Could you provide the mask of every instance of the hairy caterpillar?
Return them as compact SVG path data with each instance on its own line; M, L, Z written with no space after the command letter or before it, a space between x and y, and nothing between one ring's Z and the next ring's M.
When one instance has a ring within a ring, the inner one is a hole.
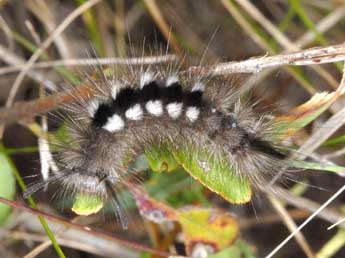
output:
M136 67L132 65L115 68L110 77L101 71L100 78L88 78L94 96L90 99L75 95L75 103L65 108L69 113L67 121L69 138L61 147L56 156L59 166L59 172L47 182L60 181L66 190L76 193L84 193L97 196L105 200L109 199L113 201L117 210L119 208L115 189L125 184L130 172L127 164L152 146L167 146L171 152L177 152L182 148L193 155L193 149L206 150L214 157L220 157L226 160L237 178L250 181L255 187L266 188L269 179L285 166L285 155L279 146L272 116L264 114L256 114L249 103L244 103L230 81L217 78L202 78L179 70L179 64L171 63L167 68L157 65L142 66ZM25 196L29 196L45 184L37 184L28 190ZM208 174L207 160L199 164ZM120 216L120 219L125 227L125 218Z

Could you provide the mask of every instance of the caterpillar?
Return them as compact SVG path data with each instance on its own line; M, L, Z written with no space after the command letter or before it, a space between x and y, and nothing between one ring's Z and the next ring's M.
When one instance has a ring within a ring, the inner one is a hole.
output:
M227 79L196 76L181 70L180 64L172 63L163 69L161 65L138 66L130 65L113 69L110 77L101 70L99 78L88 76L89 86L94 93L91 99L75 95L74 104L65 107L68 113L66 121L69 139L61 145L56 157L59 167L59 172L46 182L61 181L64 190L74 193L84 193L97 196L105 200L111 199L115 205L120 210L116 196L117 189L126 183L131 173L128 163L153 146L168 146L171 152L178 152L181 148L194 155L192 149L205 150L213 156L225 159L236 177L247 180L256 188L267 188L269 179L286 166L285 160L286 156L280 145L274 125L275 121L270 114L258 114L254 112L252 104L243 100L231 81ZM26 197L39 189L43 184L38 184L30 188L26 193ZM207 159L205 164L199 165L208 173ZM120 219L125 227L125 219L120 215Z

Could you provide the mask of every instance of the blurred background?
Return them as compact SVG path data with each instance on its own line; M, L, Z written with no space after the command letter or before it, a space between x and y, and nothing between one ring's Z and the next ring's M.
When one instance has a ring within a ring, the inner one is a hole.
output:
M197 1L187 0L107 0L99 1L73 0L69 1L57 0L1 0L0 6L0 102L5 105L15 81L24 64L61 23L66 22L66 30L54 36L53 41L36 62L39 66L33 65L16 92L14 101L27 101L42 97L42 88L49 94L52 87L68 84L78 85L84 79L81 75L84 69L90 70L90 58L126 58L134 53L153 55L169 49L169 53L184 58L191 64L205 55L205 65L244 60L254 57L291 52L316 46L325 46L343 43L345 39L345 2L341 0L260 0L256 1L242 0ZM158 174L150 172L144 161L139 161L137 166L142 166L144 184L151 197L178 209L190 204L216 208L232 212L237 219L240 231L237 242L238 253L218 257L264 257L290 233L281 217L264 196L257 195L250 204L236 206L230 204L195 181L184 171ZM284 114L290 109L309 100L313 94L323 91L333 91L338 87L342 73L342 63L334 63L320 66L283 67L264 70L253 75L235 75L240 86L245 83L250 90L250 96L278 114ZM98 214L88 217L76 218L70 210L72 199L52 198L58 186L51 185L47 192L41 191L34 196L39 208L53 214L76 220L78 223L103 229L126 239L166 251L175 251L184 256L184 240L177 225L159 226L142 218L126 192L122 197L127 200L126 208L130 221L129 229L125 231L116 222L112 208L108 207ZM41 179L37 136L42 119L29 120L6 125L2 139L3 151L2 169L16 170L28 185ZM0 229L0 257L59 257L47 241L46 246L40 245L49 239L33 215L18 210L14 210L3 215L3 225ZM305 240L302 245L292 238L275 257L345 257L345 228L325 230L331 223L324 218L316 218L303 231ZM299 171L294 178L301 183L288 183L287 188L298 196L299 206L283 203L291 218L299 224L310 215L310 210L303 208L324 202L345 183L344 178L333 173L318 171ZM55 223L51 228L60 230L59 241L67 257L158 257L147 253L110 244L96 235L90 236L76 230L67 233ZM335 164L344 165L344 154L330 155L344 148L344 130L340 129L317 150L320 160L330 158ZM292 142L297 146L301 144L330 117L343 107L343 100L339 100L334 106L298 134ZM344 194L328 208L326 215L338 219L345 216L345 196ZM21 187L17 185L16 190L10 188L8 197L23 203ZM4 189L14 182L13 176L1 177L0 188ZM72 21L69 15L79 7L86 9ZM49 130L59 132L60 125L55 122L49 123Z

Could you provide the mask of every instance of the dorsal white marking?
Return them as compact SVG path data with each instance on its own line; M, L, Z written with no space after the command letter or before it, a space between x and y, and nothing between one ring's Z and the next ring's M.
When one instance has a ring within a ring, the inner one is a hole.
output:
M141 104L135 104L134 106L126 110L125 114L126 118L130 119L131 120L141 120L143 116L143 111L140 105Z
M89 100L87 107L86 106L87 110L88 114L89 112L90 117L94 117L95 113L99 107L100 104L99 101L98 101L94 99L90 101Z
M196 107L188 107L186 112L186 116L189 121L192 122L196 121L198 119L200 112L200 110Z
M153 81L154 75L153 73L149 72L145 72L141 75L140 80L140 87L142 88L146 85Z
M172 75L167 78L166 85L168 87L175 83L179 81L178 75L174 74Z
M111 82L111 95L114 100L116 99L116 97L123 85L120 81L114 80L112 81Z
M192 91L191 89L192 93L194 91L202 91L202 93L205 89L205 84L203 82L199 81L197 81L193 86Z
M183 107L183 103L182 103L172 102L174 103L170 103L166 106L169 116L174 119L178 118L182 112Z
M123 129L125 125L124 120L117 114L115 114L109 118L108 119L107 123L103 126L103 130L104 129L110 132L117 132Z
M151 114L158 117L159 115L160 117L163 113L163 111L162 102L159 100L151 100L147 102L145 106L147 111Z

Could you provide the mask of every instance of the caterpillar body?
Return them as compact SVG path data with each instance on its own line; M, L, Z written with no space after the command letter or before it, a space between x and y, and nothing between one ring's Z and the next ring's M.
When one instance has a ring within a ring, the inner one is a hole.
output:
M203 78L179 71L176 64L164 70L160 65L136 68L130 65L123 69L115 69L110 77L102 73L99 79L88 79L94 95L91 99L75 96L75 103L65 108L69 111L68 128L69 142L64 144L56 156L60 171L51 181L61 181L65 190L99 196L103 199L116 199L116 189L124 183L129 175L128 160L132 160L151 146L168 145L170 150L178 150L182 148L192 151L191 147L201 150L207 150L210 155L226 159L234 174L240 178L247 179L256 187L265 188L269 178L285 166L285 157L276 140L273 117L265 114L257 115L249 103L243 103L230 80L222 80L218 78ZM28 191L28 196L39 187ZM204 164L205 174L209 166Z

